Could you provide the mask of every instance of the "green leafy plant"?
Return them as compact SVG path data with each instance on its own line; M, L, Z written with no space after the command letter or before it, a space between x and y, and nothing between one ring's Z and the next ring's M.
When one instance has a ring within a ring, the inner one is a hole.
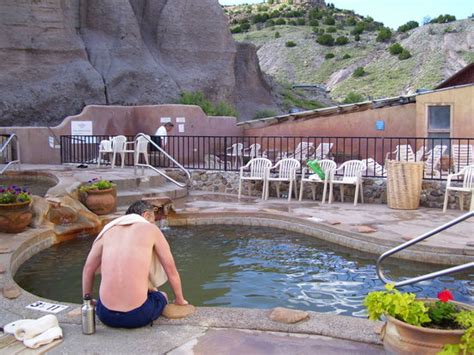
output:
M438 294L438 301L434 302L425 302L421 300L416 300L416 295L413 293L402 293L394 288L394 284L388 284L385 291L378 291L370 292L365 298L363 303L367 308L369 319L374 320L379 320L384 316L390 316L406 323L416 326L439 329L464 329L466 330L459 344L446 344L443 349L439 354L447 355L460 354L470 354L474 352L474 310L469 311L461 309L456 305L448 301L453 300L453 296L449 290L444 290Z
M9 186L0 186L0 204L11 204L31 201L30 193L26 189L19 187L15 185L11 185Z
M84 192L86 193L92 190L106 190L111 188L115 186L112 182L112 181L101 179L95 178L91 180L81 186L80 188L80 192Z
M291 47L295 47L297 44L293 41L287 41L285 44L285 46L291 48Z
M352 75L352 76L358 78L356 77L361 77L365 75L366 73L363 67L360 67L356 68Z

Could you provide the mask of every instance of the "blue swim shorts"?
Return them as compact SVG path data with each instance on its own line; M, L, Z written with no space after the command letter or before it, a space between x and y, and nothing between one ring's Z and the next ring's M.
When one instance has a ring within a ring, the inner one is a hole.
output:
M107 309L101 302L99 298L97 302L96 307L96 313L101 322L111 327L124 328L138 328L150 324L162 314L163 310L167 303L165 296L160 292L148 292L148 296L147 299L142 306L127 312L116 311Z

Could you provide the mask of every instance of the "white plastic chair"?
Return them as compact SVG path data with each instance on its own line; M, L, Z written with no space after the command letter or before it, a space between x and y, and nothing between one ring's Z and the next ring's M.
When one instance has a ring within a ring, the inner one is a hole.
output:
M474 164L474 156L473 145L469 144L452 144L452 159L454 164L454 168L456 172L461 171L466 166Z
M112 149L113 153L112 164L112 168L116 167L115 166L116 159L117 155L119 155L121 159L121 168L123 168L125 163L125 155L128 153L134 153L134 149L129 149L126 147L130 144L134 145L134 142L128 142L127 144L127 139L124 135L119 135L112 138Z
M134 164L135 166L139 163L141 154L144 158L145 162L148 166L149 162L148 155L148 151L149 139L151 139L149 135L143 135L145 136L140 136L135 140L134 159Z
M425 157L429 150L425 147L427 146L422 145L416 152L415 154L415 158L417 162L420 162L425 160Z
M231 168L231 164L229 161L225 162L223 161L218 157L214 155L210 154L207 155L206 154L204 158L205 162L205 168L207 168L213 170L221 170L225 169L230 170Z
M298 160L291 158L286 158L279 161L273 166L266 169L264 184L264 189L262 199L268 200L269 194L269 186L271 181L277 182L277 196L280 197L280 184L283 182L289 182L288 201L291 201L292 187L294 187L295 199L297 196L297 191L296 172L300 167L300 163ZM275 175L271 175L272 170L276 171Z
M240 168L240 178L239 183L238 198L241 199L242 181L245 180L250 181L252 180L265 182L265 174L266 170L272 166L272 162L268 159L264 158L254 158L249 161L246 165ZM251 197L251 184L248 184L248 193ZM247 175L244 171L250 169L249 173Z
M474 197L474 165L470 165L463 168L459 173L449 174L447 178L445 195L443 209L443 213L445 213L447 208L448 202L448 197L449 191L460 192L459 201L460 205L460 209L463 210L464 202L464 193L471 193L471 201ZM460 186L452 186L452 180L457 177L463 176L462 185ZM471 204L472 207L472 201Z
M240 160L240 165L243 165L243 144L241 143L235 143L230 147L226 148L226 155L232 159L232 166L237 169L238 164L238 160Z
M370 177L371 176L386 177L387 175L386 169L380 164L372 158L368 158L362 160L366 169L367 173L366 175Z
M100 164L102 159L102 155L104 155L108 158L109 158L109 154L113 153L112 146L112 142L109 140L101 140L99 144L99 150L97 162L97 167L100 167Z
M285 158L292 158L301 161L306 161L313 154L314 150L314 144L310 142L300 142L293 153L287 154L286 154Z
M256 143L251 145L247 148L243 149L243 155L252 159L261 157L261 152L260 154L261 146L259 143Z
M316 183L323 183L323 188L322 203L324 203L326 199L327 187L333 170L335 170L337 166L335 162L331 160L324 159L319 161L321 168L324 171L325 177L323 181L318 174L313 173L306 177L306 171L311 172L311 170L307 168L303 168L300 187L299 201L302 201L304 183L311 183L312 197L314 201L316 198Z
M341 197L341 202L344 202L344 185L355 185L354 206L358 205L357 204L359 190L362 204L364 202L363 195L363 182L362 175L365 170L365 166L363 162L359 160L351 160L345 162L338 168L332 171L332 175L331 177L330 184L329 203L332 203L333 199L333 185L340 185ZM335 175L339 172L342 172L342 176Z
M405 144L403 145L397 145L395 150L396 151L387 153L386 160L391 158L390 157L394 154L396 160L401 161L405 161L414 162L416 157L410 144Z
M313 155L312 155L314 159L327 159L328 156L334 144L335 143L331 143L323 142L324 143L320 143L316 149Z
M424 173L425 177L429 178L434 177L441 177L441 171L437 169L441 162L441 158L448 147L445 145L437 145L425 155L427 155L426 161L424 163Z

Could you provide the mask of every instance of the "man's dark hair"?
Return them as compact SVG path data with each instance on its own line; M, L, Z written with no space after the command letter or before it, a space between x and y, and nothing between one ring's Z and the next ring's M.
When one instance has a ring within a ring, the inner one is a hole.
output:
M174 124L172 122L168 122L163 125L165 126L169 126L174 127Z
M148 211L154 211L154 206L148 202L142 200L138 200L131 204L127 210L125 214L132 214L134 213L140 215Z

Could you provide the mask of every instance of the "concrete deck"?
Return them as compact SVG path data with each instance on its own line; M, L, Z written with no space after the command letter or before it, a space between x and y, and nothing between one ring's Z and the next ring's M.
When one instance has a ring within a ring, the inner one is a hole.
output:
M68 304L69 308L57 316L64 331L64 341L47 353L141 353L206 354L224 353L229 354L269 354L290 353L295 354L322 353L326 354L351 353L359 354L384 352L375 330L381 325L364 319L311 312L309 320L291 325L271 321L268 317L269 310L199 307L194 315L180 320L159 319L154 326L132 330L112 329L98 324L96 335L88 336L82 335L77 309L78 305ZM293 201L289 203L282 199L272 199L265 201L255 198L244 198L239 202L235 196L194 192L186 198L176 200L177 215L169 221L173 224L221 223L236 224L243 221L248 224L276 226L299 231L354 248L378 253L428 231L461 215L461 211L450 210L444 215L441 210L421 208L414 211L391 210L385 205L361 204L355 207L350 203L336 203L324 206L312 201ZM402 257L419 260L424 254L427 261L448 259L459 264L461 260L474 261L474 221L467 221L422 243ZM23 170L46 171L59 177L64 185L97 177L115 180L134 180L133 169L79 169L74 167L52 166L33 166L23 165ZM46 313L28 310L24 306L40 298L24 291L17 299L0 298L0 325L22 318L38 318ZM7 270L0 274L0 283L2 287L11 282L9 262L17 246L29 239L26 232L14 236L0 235L0 243L8 241L9 248L0 253L0 270L3 263ZM367 227L371 227L374 231L366 234Z

